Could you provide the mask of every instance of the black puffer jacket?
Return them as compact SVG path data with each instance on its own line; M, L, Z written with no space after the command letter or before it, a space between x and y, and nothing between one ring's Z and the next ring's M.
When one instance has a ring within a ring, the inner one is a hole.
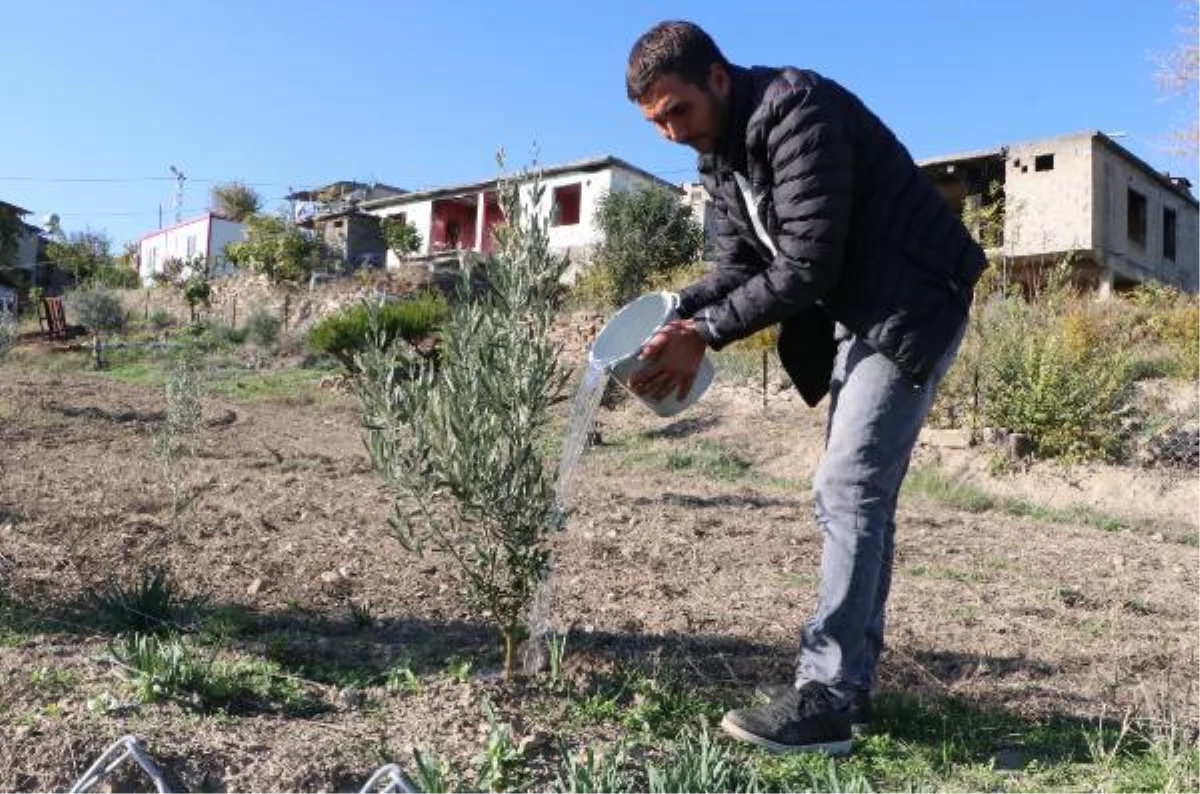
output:
M813 405L827 393L835 349L832 324L836 319L894 362L913 384L922 384L966 318L975 283L987 262L981 248L889 129L850 92L816 72L787 69L731 67L732 89L727 127L719 152L700 157L699 169L715 207L717 267L708 277L680 292L682 315L694 317L699 332L714 349L780 322L779 356L806 401ZM761 237L748 211L743 187L757 207Z

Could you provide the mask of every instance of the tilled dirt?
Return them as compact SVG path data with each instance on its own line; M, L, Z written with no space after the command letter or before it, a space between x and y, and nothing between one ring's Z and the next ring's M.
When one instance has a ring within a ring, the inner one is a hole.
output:
M413 557L389 534L386 519L390 501L364 450L352 399L334 394L314 400L248 403L209 399L187 482L194 499L178 520L150 450L164 410L161 390L80 375L1 374L0 380L0 611L20 618L20 629L0 633L0 790L66 790L110 741L131 733L189 790L357 790L373 769L421 747L466 767L483 745L485 700L536 750L552 751L557 700L536 679L511 683L496 680L496 640L486 623L468 612L447 560ZM601 414L600 445L587 454L576 491L577 511L555 541L554 624L568 634L567 672L582 682L630 664L650 665L736 700L759 682L788 676L798 627L814 603L820 543L806 484L819 454L824 416L780 391L764 409L756 393L718 386L682 420L660 421L629 400ZM1020 518L998 512L968 513L911 498L900 506L896 570L880 689L935 697L948 694L1029 716L1111 716L1127 712L1195 724L1197 712L1197 558L1195 538ZM152 565L165 565L184 592L206 594L214 607L240 607L254 627L228 640L233 649L279 661L308 695L302 707L280 708L251 703L212 713L170 700L139 705L110 657L110 636L93 623L87 593L114 577L128 579ZM350 672L384 673L401 661L423 678L416 693L351 678ZM722 449L740 461L737 476L693 462ZM1160 508L1194 480L1173 475L1158 482ZM1189 507L1153 515L1195 528L1195 499ZM918 463L948 456L931 433L918 451ZM1025 493L1036 493L1037 471L1010 475ZM469 673L452 676L453 659L473 661ZM987 455L955 446L953 456Z

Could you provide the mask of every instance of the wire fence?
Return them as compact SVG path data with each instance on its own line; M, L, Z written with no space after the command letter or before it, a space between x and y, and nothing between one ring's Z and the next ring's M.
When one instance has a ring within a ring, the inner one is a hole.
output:
M173 775L155 760L136 736L126 735L109 746L77 781L70 790L70 794L82 794L93 791L93 787L104 784L107 790L128 790L129 782L122 776L133 771L121 768L135 766L152 782L158 794L168 794L176 789L185 790L171 785ZM360 790L360 794L410 794L419 790L397 764L389 763L374 770Z

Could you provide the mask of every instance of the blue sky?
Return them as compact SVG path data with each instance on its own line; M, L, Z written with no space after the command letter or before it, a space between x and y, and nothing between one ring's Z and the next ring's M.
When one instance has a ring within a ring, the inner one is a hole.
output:
M545 165L610 153L676 182L695 178L694 155L659 138L623 95L623 65L634 38L660 18L690 18L708 29L731 60L742 64L795 65L819 70L857 92L920 158L1093 129L1126 133L1119 141L1157 167L1197 179L1197 165L1165 154L1164 139L1194 112L1182 99L1167 100L1156 85L1154 56L1179 46L1186 15L1178 0L908 0L653 2L430 2L426 0L345 0L335 3L233 0L0 0L0 66L6 79L0 129L0 198L34 211L33 222L54 211L68 232L89 228L108 232L116 247L157 227L160 203L168 223L173 216L172 164L185 172L184 215L202 212L212 183L239 179L255 185L273 210L287 190L343 179L376 180L411 189L493 177L497 147L505 147L512 167L527 165L536 144Z

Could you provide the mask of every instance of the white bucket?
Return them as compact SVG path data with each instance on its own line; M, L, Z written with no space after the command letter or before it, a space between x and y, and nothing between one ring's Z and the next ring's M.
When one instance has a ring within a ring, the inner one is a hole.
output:
M637 358L643 347L659 328L677 317L678 296L669 292L654 292L642 296L629 303L612 316L594 340L589 354L592 364L602 368L659 416L664 417L672 416L688 408L706 391L714 376L714 370L707 354L702 358L691 389L683 400L679 400L675 389L663 400L655 400L651 396L637 394L628 386L632 374L652 364Z

